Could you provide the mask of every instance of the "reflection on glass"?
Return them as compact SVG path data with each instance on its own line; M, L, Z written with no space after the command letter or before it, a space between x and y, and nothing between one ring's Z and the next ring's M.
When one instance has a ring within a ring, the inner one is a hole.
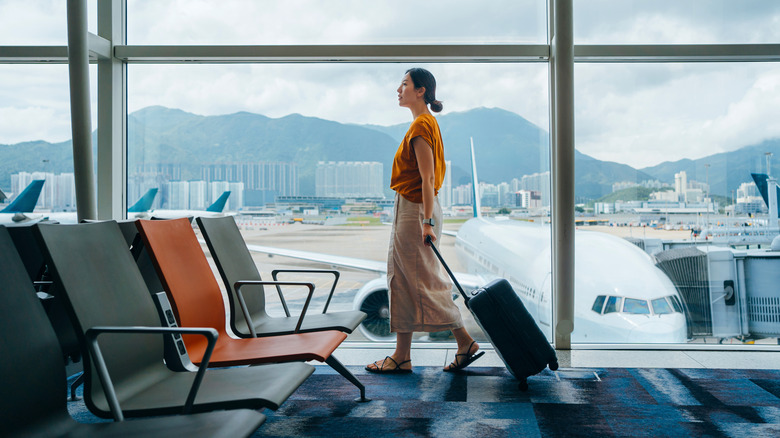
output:
M600 295L595 300L593 305L592 310L597 313L602 313L602 311L604 307L606 296L602 295Z
M604 312L605 314L610 313L619 312L622 302L622 297L610 296L605 307Z
M625 298L624 304L623 311L627 313L638 314L649 314L650 312L647 301L646 300L642 300L630 298Z
M656 299L652 301L653 314L664 314L673 313L672 307L667 300L667 297Z

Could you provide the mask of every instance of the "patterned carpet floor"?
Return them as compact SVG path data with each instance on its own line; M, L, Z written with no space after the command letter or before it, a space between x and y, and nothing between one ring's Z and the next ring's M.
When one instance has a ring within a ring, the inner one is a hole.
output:
M461 373L445 373L435 367L415 367L413 374L395 375L377 375L365 372L361 367L348 367L365 384L370 403L355 402L359 394L356 388L326 366L317 366L317 371L276 412L264 411L269 418L252 437L556 437L780 437L780 370L666 369L635 369L613 368L547 370L530 378L528 392L519 391L516 380L503 368L471 366ZM81 422L97 421L84 407L83 402L69 402L71 414Z

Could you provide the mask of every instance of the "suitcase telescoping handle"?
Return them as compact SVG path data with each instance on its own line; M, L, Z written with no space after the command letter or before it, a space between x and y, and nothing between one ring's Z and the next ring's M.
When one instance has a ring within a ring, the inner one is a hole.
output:
M470 299L465 292L449 267L434 244L430 236L426 236L426 243L430 245L433 250L435 254L442 264L466 302Z

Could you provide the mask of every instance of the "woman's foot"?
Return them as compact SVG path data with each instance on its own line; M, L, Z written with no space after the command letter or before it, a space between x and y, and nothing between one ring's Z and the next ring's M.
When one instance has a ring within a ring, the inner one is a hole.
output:
M380 361L376 361L366 366L365 369L370 372L384 374L391 374L412 373L411 360L407 360L398 362L390 356L388 356ZM408 363L408 367L404 366Z
M448 372L459 370L464 368L472 363L484 354L484 352L478 352L480 346L473 340L469 345L467 349L461 350L459 349L455 356L455 360L453 362L442 370Z

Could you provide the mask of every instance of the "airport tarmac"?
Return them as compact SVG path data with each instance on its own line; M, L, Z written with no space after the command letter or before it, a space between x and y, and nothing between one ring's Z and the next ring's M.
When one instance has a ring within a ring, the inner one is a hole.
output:
M265 225L242 229L242 234L248 244L253 244L386 262L390 232L390 225L334 226L295 223L291 224ZM379 277L377 274L349 268L338 267L340 277L328 310L352 310L354 305L353 301L357 293L364 284ZM253 257L263 279L272 280L271 271L278 269L333 269L325 264L279 256L253 253ZM296 280L312 281L316 288L310 311L322 308L332 284L332 275L312 275L305 277L296 274ZM443 235L438 246L453 271L464 271L457 259L454 246L455 237ZM284 295L292 314L301 311L305 298L305 288L284 288ZM460 298L455 301L460 308L467 329L478 342L487 340ZM283 315L283 308L274 290L266 291L269 313ZM454 342L454 338L446 334L434 334L432 339L429 333L415 333L414 341ZM364 342L368 340L358 330L349 336L348 341ZM445 225L445 229L457 230L461 222ZM284 278L280 273L279 280L292 279L291 275ZM204 249L208 256L208 251L204 244ZM219 275L215 268L215 275Z

